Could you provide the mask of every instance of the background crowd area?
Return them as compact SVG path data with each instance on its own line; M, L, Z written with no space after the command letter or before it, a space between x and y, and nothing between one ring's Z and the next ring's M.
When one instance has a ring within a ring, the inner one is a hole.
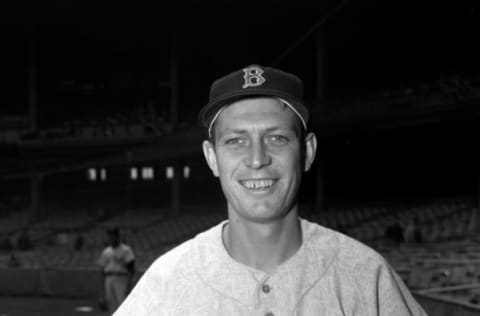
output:
M480 307L480 220L475 200L467 198L429 200L407 205L389 203L351 207L347 206L331 206L322 213L301 212L303 217L342 232L371 246L384 255L414 293L432 293L472 306ZM188 238L226 219L226 212L208 209L184 210L180 215L170 216L166 210L152 209L133 209L120 214L107 216L100 212L93 216L88 215L97 212L77 210L76 216L53 216L26 226L22 224L22 218L13 215L2 218L0 230L1 235L0 266L1 271L49 270L70 271L99 271L96 261L107 241L105 231L112 227L120 227L123 240L135 250L139 275L159 256Z

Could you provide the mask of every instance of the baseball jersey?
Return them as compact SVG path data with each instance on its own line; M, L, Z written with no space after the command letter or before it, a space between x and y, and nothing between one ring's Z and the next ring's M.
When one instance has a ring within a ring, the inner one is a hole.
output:
M126 264L136 259L131 248L125 244L121 243L116 247L114 248L111 246L106 247L102 252L98 261L98 264L103 267L103 271L107 273L127 273Z
M236 261L230 257L222 242L222 230L227 220L175 248L157 259L144 274L128 297L114 314L115 316L192 315L200 316L223 315L252 315L273 316L296 315L314 316L323 315L362 315L369 316L382 315L389 316L426 315L399 277L381 255L365 245L344 235L301 218L302 244L294 255L277 267L275 271L268 273L252 268Z

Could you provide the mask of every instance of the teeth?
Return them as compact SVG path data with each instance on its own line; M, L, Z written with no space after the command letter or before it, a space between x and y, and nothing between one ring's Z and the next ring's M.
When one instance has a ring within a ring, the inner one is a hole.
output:
M248 180L242 182L243 186L244 186L249 189L253 189L255 190L260 189L264 189L268 188L272 186L274 182L273 180Z

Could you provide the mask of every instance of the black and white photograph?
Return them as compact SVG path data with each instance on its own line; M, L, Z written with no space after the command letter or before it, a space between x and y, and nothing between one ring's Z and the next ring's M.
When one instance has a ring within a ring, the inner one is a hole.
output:
M324 0L271 1L194 0L164 1L19 0L0 3L0 316L319 316L480 316L480 4L475 1Z

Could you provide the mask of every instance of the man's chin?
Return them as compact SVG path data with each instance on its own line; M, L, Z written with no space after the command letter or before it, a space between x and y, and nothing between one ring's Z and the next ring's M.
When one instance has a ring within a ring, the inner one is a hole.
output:
M269 222L276 221L284 217L288 214L288 211L282 210L278 208L272 207L269 205L257 205L243 211L241 216L252 222L265 223Z

